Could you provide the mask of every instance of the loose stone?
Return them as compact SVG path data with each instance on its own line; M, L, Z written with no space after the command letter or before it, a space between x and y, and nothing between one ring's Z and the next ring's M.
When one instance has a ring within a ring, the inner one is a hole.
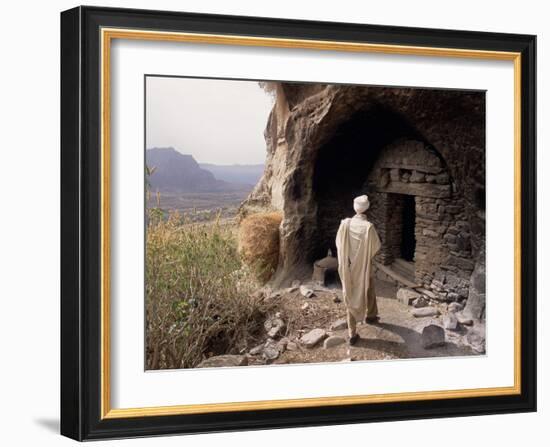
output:
M469 326L473 325L473 320L469 318L468 318L461 313L458 313L456 314L458 322L459 323L463 325Z
M449 304L448 309L449 312L458 312L462 310L464 306L457 302L453 302Z
M261 343L263 344L258 345L250 350L249 353L252 355L257 355L261 354L264 348L265 344L266 343Z
M412 306L415 308L422 308L428 306L428 301L422 296L419 297L413 301Z
M417 292L411 289L405 288L400 288L397 292L397 299L402 303L408 306L409 305L416 299L422 296Z
M316 328L303 335L300 340L303 345L308 348L312 348L325 338L327 334L324 329Z
M413 309L411 312L413 316L418 318L425 317L436 316L440 315L440 311L437 309L433 307L425 307L423 308Z
M311 297L315 296L314 290L306 286L302 286L304 285L300 286L300 292L302 295L303 296L307 298L311 298Z
M443 328L437 325L432 324L425 327L422 332L422 346L426 349L431 349L445 344L445 332Z
M340 336L330 336L324 340L324 344L323 345L324 349L328 349L339 345L345 343L345 338Z
M294 342L291 341L287 343L286 348L287 351L294 351L298 349L298 345Z
M485 323L476 323L473 328L471 328L466 336L466 341L472 348L476 352L481 354L485 353Z
M458 327L458 321L456 316L454 313L450 313L444 317L443 324L444 328L450 330L456 330Z
M267 333L268 337L275 338L281 334L286 327L284 321L278 316L273 317L275 318L271 318L265 321L264 326Z
M278 358L280 354L280 351L274 346L269 346L264 349L263 353L263 357L267 360L274 360Z
M348 326L347 321L345 318L337 320L331 324L330 329L335 331L347 329Z

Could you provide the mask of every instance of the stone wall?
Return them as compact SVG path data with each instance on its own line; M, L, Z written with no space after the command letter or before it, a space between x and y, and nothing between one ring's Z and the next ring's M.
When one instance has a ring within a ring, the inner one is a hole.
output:
M377 261L385 265L389 265L393 263L396 258L400 257L401 232L402 228L402 221L401 217L403 204L402 196L398 194L394 194L375 191L368 193L371 206L368 215L369 219L373 222L382 243L382 247L376 257Z
M371 191L370 195L373 199L371 216L380 234L383 245L378 260L384 264L391 264L400 253L402 195L410 195L415 197L415 234L416 244L414 257L416 282L433 291L439 299L453 301L467 298L468 281L474 266L470 238L471 232L469 223L465 218L464 200L455 185L443 158L436 149L422 142L413 140L397 140L383 149L368 177L366 190Z

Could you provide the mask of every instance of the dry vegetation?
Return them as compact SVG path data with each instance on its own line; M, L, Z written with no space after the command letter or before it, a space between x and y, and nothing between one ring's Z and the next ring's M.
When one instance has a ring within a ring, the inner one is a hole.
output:
M249 268L243 265L238 252L234 226L225 224L218 219L208 224L199 224L174 212L166 219L151 209L147 228L146 245L146 369L189 368L197 366L202 360L213 355L236 353L248 346L262 329L262 324L269 307L259 296L252 293L259 287Z
M269 213L260 213L251 215L243 219L239 227L238 244L238 250L244 262L253 270L260 281L265 282L271 277L277 267L279 254L279 229L282 219L281 213L275 212Z

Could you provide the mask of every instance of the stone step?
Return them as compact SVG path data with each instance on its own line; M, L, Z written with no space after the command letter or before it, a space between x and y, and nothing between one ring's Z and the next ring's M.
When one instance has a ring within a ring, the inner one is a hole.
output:
M410 281L414 282L414 274L407 270L393 264L389 267L397 274L406 278Z
M415 275L414 264L408 262L401 259L396 259L391 266L392 270L410 281L413 282L415 281Z
M400 285L411 288L417 288L421 285L417 284L401 274L397 272L391 267L380 263L376 261L374 261L375 266L388 276L394 280L394 281Z
M400 258L396 258L393 263L392 267L397 267L401 270L408 273L413 276L414 276L415 270L415 266L414 262L404 260L404 259Z

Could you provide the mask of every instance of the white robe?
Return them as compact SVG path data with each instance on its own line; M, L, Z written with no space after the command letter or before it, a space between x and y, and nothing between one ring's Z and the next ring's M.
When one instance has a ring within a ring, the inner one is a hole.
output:
M363 321L367 307L367 293L370 284L372 267L372 259L380 249L381 243L373 224L361 216L356 216L342 220L336 236L336 242L338 261L338 269L343 289L343 297L348 310L357 321Z

